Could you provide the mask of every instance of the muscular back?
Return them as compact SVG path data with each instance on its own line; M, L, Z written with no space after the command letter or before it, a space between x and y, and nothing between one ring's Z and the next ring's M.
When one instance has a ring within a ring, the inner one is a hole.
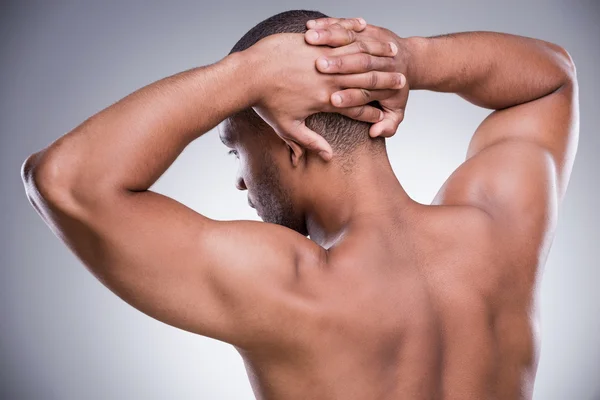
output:
M510 288L505 285L523 268L497 246L489 217L477 209L467 207L419 206L419 220L382 224L375 220L368 233L351 234L332 252L326 265L303 272L318 305L318 312L306 321L295 333L301 336L297 350L283 354L280 349L274 354L267 351L259 355L242 352L256 393L263 393L266 398L306 399L455 399L516 398L522 387L521 379L532 377L537 363L534 321L530 319L533 308L532 283Z

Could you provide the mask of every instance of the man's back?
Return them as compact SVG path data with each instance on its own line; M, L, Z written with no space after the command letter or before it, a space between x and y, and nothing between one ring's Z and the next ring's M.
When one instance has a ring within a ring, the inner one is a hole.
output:
M255 353L241 351L256 393L261 393L265 399L450 399L519 398L523 389L530 391L537 364L537 340L535 334L534 297L534 276L537 265L527 264L531 258L526 249L519 253L502 251L488 215L476 208L415 205L410 219L402 215L388 215L368 226L358 227L342 239L331 251L326 265L312 270L310 266L300 272L317 305L316 311L291 331L299 344L297 348L268 350Z

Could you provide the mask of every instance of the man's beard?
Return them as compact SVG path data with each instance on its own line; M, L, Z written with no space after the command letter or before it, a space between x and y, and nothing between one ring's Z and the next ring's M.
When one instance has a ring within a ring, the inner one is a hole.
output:
M280 225L287 227L305 236L308 236L305 219L295 213L290 193L281 186L279 172L275 166L269 153L265 152L264 156L263 169L259 175L259 179L254 186L254 206L260 211L260 215L263 221Z

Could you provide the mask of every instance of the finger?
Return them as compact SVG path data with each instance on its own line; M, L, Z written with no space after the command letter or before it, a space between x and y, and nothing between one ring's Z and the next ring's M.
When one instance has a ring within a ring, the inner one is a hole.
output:
M390 72L371 71L366 73L334 75L334 82L342 88L359 88L375 90L376 89L401 89L406 84L406 79L404 75L400 73Z
M355 31L343 28L339 25L334 24L329 27L322 29L309 29L305 34L305 39L307 43L314 45L326 45L336 47L348 45L356 40L356 33Z
M365 122L374 123L380 122L384 117L384 113L380 110L375 107L367 105L363 105L365 106L350 107L338 109L335 111L338 113L346 116L353 119Z
M389 111L385 111L383 119L370 127L369 132L370 137L389 137L393 136L396 132L400 123L401 123L404 117L404 111L402 108L401 110Z
M310 29L326 28L334 24L338 24L347 29L351 29L357 32L363 31L367 26L367 22L362 18L320 18L322 19L311 20L307 21L306 26L309 30Z
M352 30L356 32L363 31L367 25L366 21L362 18L351 18L343 19L343 18L338 21L327 25L327 27L332 27L338 25L342 28Z
M336 48L331 51L331 56L337 56L337 57L351 54L364 53L369 54L374 56L391 57L396 55L398 51L398 48L396 44L392 42L384 42L376 40L360 40L360 39L348 45Z
M317 152L326 162L332 158L332 149L331 147L324 137L308 128L303 121L295 127L290 133L294 141L309 150Z
M317 27L325 27L331 24L339 22L342 18L334 18L328 17L326 18L321 18L307 21L306 26L310 29Z
M396 60L392 57L380 57L362 53L342 56L325 56L319 57L316 61L316 66L319 71L325 73L336 73L347 74L368 72L373 70L385 72L394 72L396 68Z
M358 89L354 88L352 89L347 89L333 93L330 99L331 103L336 107L350 107L361 106L375 100L383 100L398 94L398 91L393 89L375 90Z

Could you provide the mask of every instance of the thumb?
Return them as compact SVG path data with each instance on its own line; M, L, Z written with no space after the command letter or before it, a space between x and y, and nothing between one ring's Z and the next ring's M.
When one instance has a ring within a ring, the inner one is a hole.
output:
M369 132L370 137L374 138L380 136L388 138L394 135L403 119L404 115L404 110L400 109L401 110L389 111L384 111L384 118L379 122L374 124L370 127Z
M331 160L333 151L330 145L325 138L307 127L304 120L295 127L291 133L291 139L307 149L318 153L320 157L327 161Z

